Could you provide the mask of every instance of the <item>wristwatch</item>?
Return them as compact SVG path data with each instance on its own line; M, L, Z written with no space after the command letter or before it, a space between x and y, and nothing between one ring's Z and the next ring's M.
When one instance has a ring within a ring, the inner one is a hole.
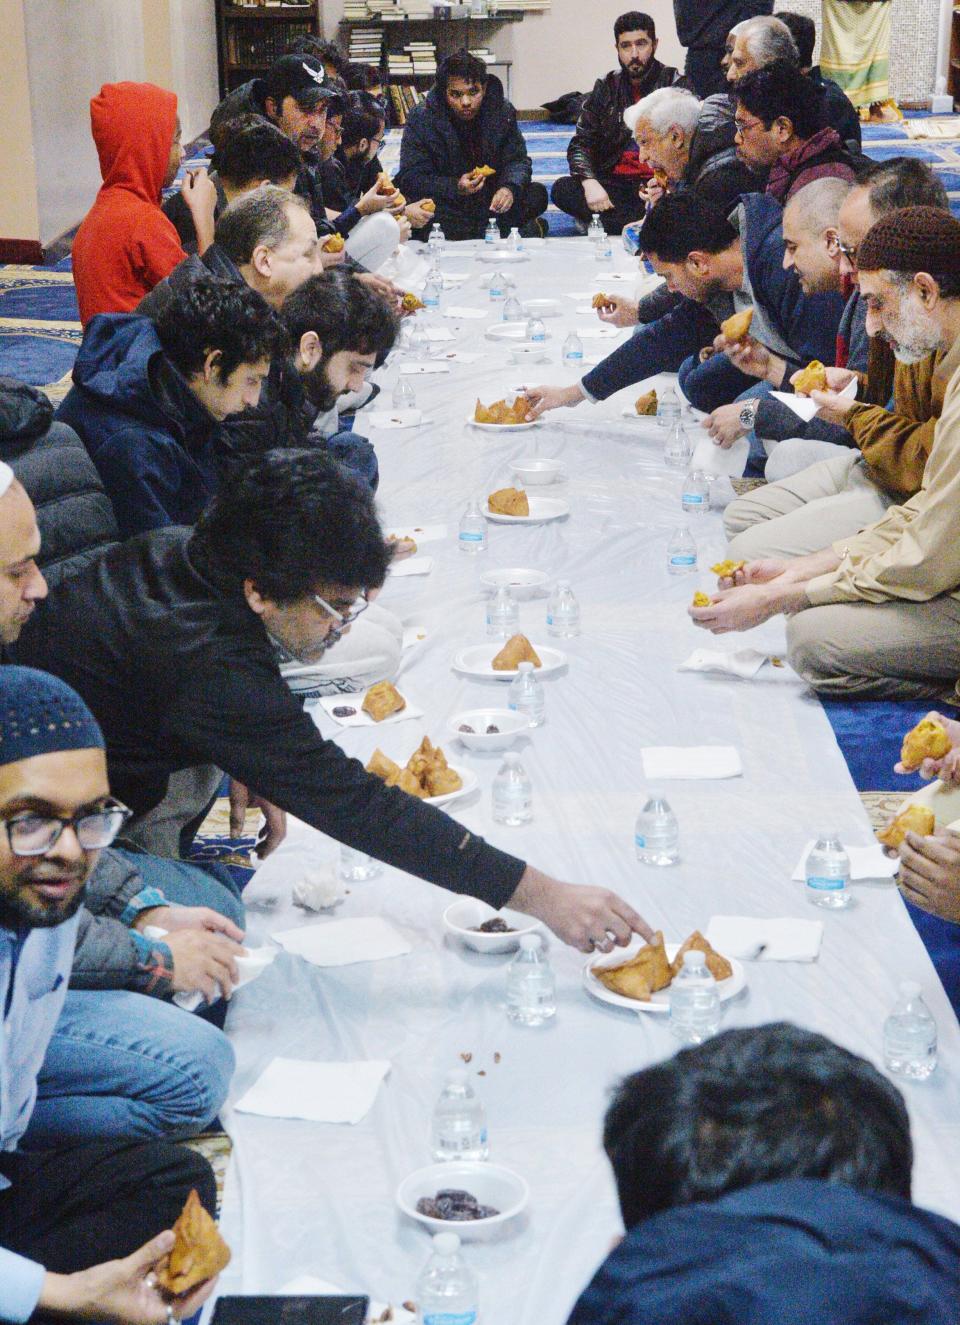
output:
M741 426L748 430L753 430L760 401L755 398L745 402L740 410L739 419Z

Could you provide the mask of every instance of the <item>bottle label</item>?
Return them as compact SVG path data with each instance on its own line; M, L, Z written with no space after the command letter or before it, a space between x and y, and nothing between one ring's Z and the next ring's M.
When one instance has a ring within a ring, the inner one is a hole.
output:
M705 499L702 495L694 493L682 493L682 506L698 506L702 505Z
M809 875L806 880L807 887L817 890L828 891L842 891L845 886L845 880L842 878Z
M695 566L696 562L696 556L689 554L673 554L670 558L670 564L680 566Z
M635 837L635 846L640 849L644 849L646 846L646 840L644 836L637 834Z
M465 1312L424 1311L423 1318L423 1325L476 1325L479 1316L475 1310L469 1310Z
M546 624L549 626L554 624L554 617L552 613L548 613L546 617Z
M583 352L582 351L568 351L565 355L565 360L568 362L582 362L583 358Z
M460 542L483 542L483 533L465 532L460 532L459 536Z

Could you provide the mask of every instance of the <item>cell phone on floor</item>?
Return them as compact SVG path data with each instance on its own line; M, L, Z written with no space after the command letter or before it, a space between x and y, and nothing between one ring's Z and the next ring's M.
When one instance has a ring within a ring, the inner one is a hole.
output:
M367 1318L370 1298L363 1296L289 1296L271 1295L267 1296L222 1296L216 1301L211 1325L363 1325Z

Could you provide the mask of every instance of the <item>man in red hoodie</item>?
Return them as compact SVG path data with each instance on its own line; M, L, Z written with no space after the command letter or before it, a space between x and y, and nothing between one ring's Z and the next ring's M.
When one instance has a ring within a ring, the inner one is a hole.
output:
M72 247L73 271L83 325L98 313L133 311L141 299L185 257L174 227L160 209L161 189L173 181L183 159L176 95L151 84L124 82L104 85L91 102L91 128L98 152L103 183L93 206L79 228ZM201 253L212 240L216 191L203 169L187 174L181 192L193 216Z

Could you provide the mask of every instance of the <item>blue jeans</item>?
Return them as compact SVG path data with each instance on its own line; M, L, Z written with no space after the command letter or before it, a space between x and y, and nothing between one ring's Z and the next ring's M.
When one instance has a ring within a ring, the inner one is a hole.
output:
M758 380L743 373L723 354L714 354L702 364L697 356L689 357L679 368L678 385L694 408L709 413L725 404L731 403L743 393L758 385Z
M101 1139L183 1137L199 1133L214 1120L226 1096L235 1063L233 1047L221 1030L169 1003L134 992L70 990L39 1074L37 1103L22 1145L29 1150Z

